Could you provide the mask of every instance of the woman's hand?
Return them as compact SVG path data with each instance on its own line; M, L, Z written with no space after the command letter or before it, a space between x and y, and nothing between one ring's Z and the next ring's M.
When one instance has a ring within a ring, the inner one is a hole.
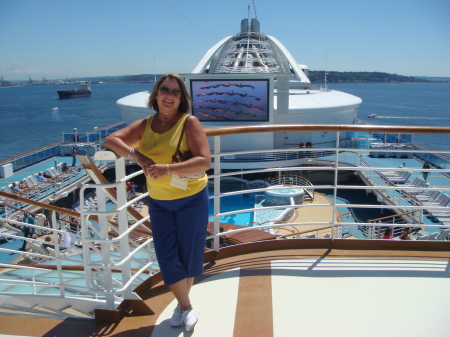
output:
M154 165L150 165L147 169L147 174L152 178L156 180L167 176L169 175L169 172L166 164L152 164Z
M142 169L145 176L153 174L152 172L149 172L149 168L150 168L155 165L155 162L150 158L146 156L139 152L140 151L135 150L133 156L133 158L136 162Z

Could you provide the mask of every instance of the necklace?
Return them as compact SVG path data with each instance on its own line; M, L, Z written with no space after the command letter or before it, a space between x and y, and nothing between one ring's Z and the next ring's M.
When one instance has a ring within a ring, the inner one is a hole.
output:
M159 117L160 115L158 114L158 119L161 123L162 126L165 127L165 125L171 122L178 114L179 113L175 113L169 120L165 122Z

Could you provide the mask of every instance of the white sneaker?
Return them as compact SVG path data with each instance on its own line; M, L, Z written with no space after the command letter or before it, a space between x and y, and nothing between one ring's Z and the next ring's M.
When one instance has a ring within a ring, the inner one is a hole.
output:
M179 327L179 326L183 325L181 310L181 306L177 306L174 310L173 314L170 321L170 325L173 327Z
M182 320L186 330L189 331L191 331L194 327L198 320L198 317L200 313L195 309L191 309L191 310L183 312L182 316Z

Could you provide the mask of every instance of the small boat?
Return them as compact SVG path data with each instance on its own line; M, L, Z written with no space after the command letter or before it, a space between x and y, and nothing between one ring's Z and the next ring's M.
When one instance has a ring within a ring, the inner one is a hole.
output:
M368 118L375 118L378 116L375 114L370 114L369 113Z
M60 99L73 98L82 97L86 97L91 96L92 90L91 92L90 83L86 82L82 82L80 83L80 87L79 89L69 90L63 90L57 91L58 94Z

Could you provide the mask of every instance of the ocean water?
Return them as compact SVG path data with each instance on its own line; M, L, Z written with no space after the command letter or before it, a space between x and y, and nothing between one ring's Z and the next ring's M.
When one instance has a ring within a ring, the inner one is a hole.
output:
M357 117L373 124L379 125L436 126L450 127L450 83L353 83L351 84L330 84L328 87L335 90L343 91L361 98L363 102L358 111ZM450 150L450 137L442 135L430 135L422 134L414 136L414 141L422 144L432 149L443 150ZM370 114L376 114L378 118L366 118Z
M42 85L0 88L0 158L4 159L61 140L63 132L70 132L76 127L80 133L92 131L95 126L102 127L123 121L115 102L120 98L133 93L151 89L153 84L127 83L92 84L93 95L91 97L61 100L57 97L57 90L74 88L72 86ZM377 83L373 84L360 83L356 84L329 84L329 88L346 92L361 97L363 102L358 112L358 117L378 125L411 125L434 126L450 126L450 84L439 83ZM433 149L449 150L450 146L450 137L438 136L418 135L415 140ZM367 119L368 114L375 114L380 117L373 119Z
M120 112L116 106L116 101L125 96L137 92L151 89L154 84L126 83L91 84L92 93L91 97L67 99L58 99L57 90L70 90L78 86L40 85L0 88L0 158L4 159L61 140L63 132L72 132L74 127L81 133L92 131L94 127L103 127L123 121Z

